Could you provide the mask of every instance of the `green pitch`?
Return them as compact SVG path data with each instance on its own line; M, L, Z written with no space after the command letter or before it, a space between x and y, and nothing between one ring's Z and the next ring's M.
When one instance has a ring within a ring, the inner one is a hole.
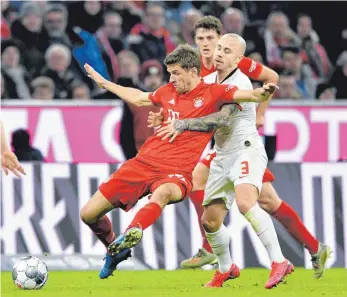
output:
M64 296L75 297L119 297L123 296L156 297L186 296L191 297L210 296L214 297L223 296L233 297L246 296L255 297L270 296L283 297L287 296L298 297L318 296L323 297L340 296L347 297L347 269L331 269L327 271L324 277L318 280L312 280L312 270L298 269L287 278L287 284L282 284L278 287L270 290L265 290L264 286L269 272L265 269L246 269L241 272L241 277L235 280L231 280L224 284L224 288L212 289L207 289L200 287L211 278L213 271L192 270L164 271L116 271L114 276L104 280L98 279L98 272L50 272L47 284L43 289L36 291L23 291L16 288L12 281L11 272L1 272L1 292L3 297L31 296L40 297L60 297Z

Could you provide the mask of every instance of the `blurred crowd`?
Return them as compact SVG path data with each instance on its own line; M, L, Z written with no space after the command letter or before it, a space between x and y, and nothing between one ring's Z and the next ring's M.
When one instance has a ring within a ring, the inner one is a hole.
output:
M162 64L165 56L179 44L184 43L194 45L194 34L193 30L195 22L204 15L212 15L221 19L225 33L233 32L242 35L247 43L247 56L272 68L280 74L279 89L274 99L322 100L347 99L347 52L345 46L347 38L347 28L331 27L339 33L326 35L323 42L310 14L294 9L294 2L271 1L267 2L241 1L172 1L168 2L150 1L11 1L1 0L1 98L6 100L15 99L31 99L50 100L69 99L82 100L117 99L115 95L105 92L92 83L85 74L83 68L84 63L88 63L105 77L126 86L136 87L148 91L153 91L169 79ZM321 18L319 21L320 29L325 19ZM320 9L316 6L312 11Z

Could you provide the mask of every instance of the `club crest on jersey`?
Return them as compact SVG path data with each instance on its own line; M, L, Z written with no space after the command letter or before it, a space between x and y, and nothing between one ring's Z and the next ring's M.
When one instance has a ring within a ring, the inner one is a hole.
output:
M194 100L194 107L198 108L202 106L203 104L203 102L204 98L200 97L196 98Z

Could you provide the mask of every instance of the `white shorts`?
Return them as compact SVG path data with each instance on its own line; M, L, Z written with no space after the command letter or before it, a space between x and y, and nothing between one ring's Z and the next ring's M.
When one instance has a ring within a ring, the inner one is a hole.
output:
M234 153L226 155L219 155L218 152L216 157L212 160L208 179L205 190L203 205L208 205L212 200L219 199L223 199L227 209L230 209L235 199L234 187L240 184L251 184L255 186L260 194L264 172L267 166L268 159L264 148L255 148L249 147Z

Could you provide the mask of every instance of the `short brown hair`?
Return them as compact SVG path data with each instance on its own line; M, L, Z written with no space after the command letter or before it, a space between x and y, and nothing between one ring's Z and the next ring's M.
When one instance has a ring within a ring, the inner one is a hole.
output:
M196 34L197 29L201 28L204 29L209 30L213 30L219 35L221 35L223 28L221 21L217 18L213 16L209 15L210 16L206 16L202 17L199 21L197 21L194 27L194 31Z
M164 62L165 66L176 64L177 64L183 69L187 71L193 68L197 68L198 74L200 73L200 57L199 53L196 49L189 45L185 44L186 45L180 45L172 52L165 58Z

